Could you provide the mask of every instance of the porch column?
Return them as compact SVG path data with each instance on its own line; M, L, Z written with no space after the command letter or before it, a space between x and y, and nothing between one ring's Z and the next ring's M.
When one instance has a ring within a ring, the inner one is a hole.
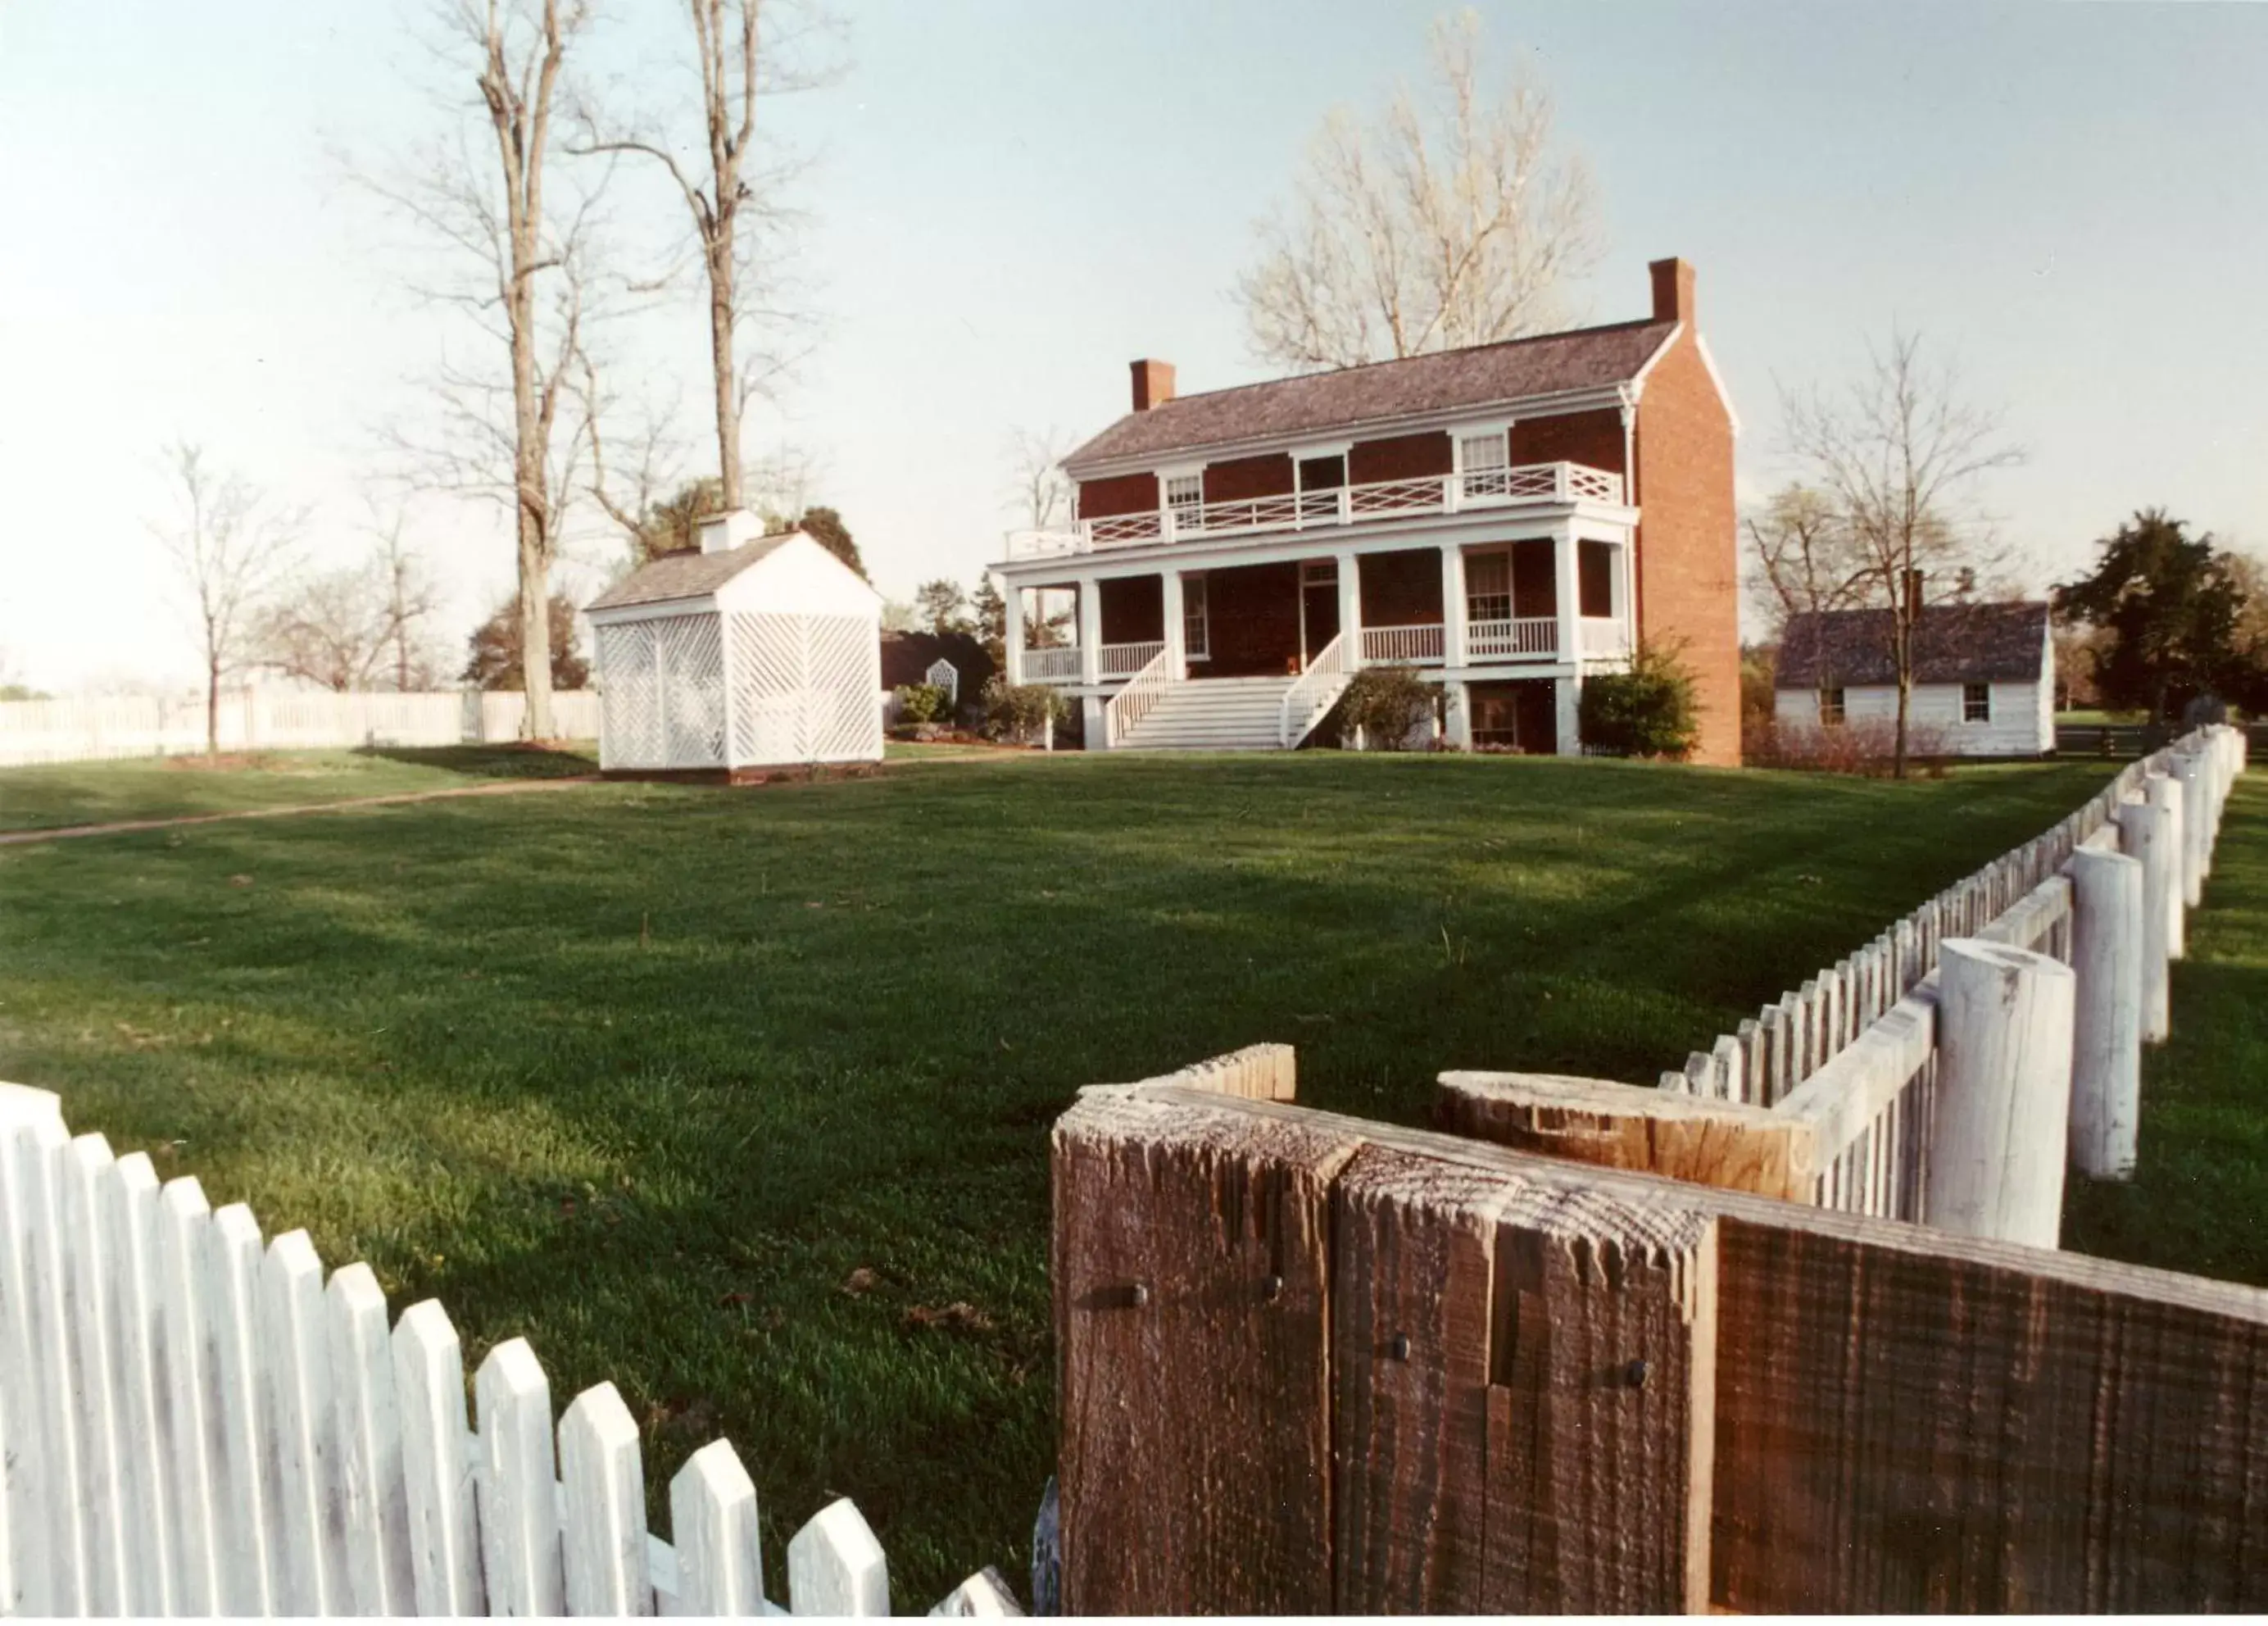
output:
M1579 706L1581 681L1579 676L1558 677L1555 682L1556 722L1556 754L1564 758L1581 755L1581 744L1579 735Z
M1100 682L1101 619L1100 615L1099 584L1094 577L1080 578L1077 584L1077 636L1081 684L1092 685Z
M1467 684L1462 682L1449 681L1444 683L1445 698L1446 733L1449 743L1457 750L1469 752L1473 744L1469 697Z
M1445 668L1454 670L1467 665L1467 604L1464 566L1462 548L1453 544L1441 548L1444 658Z
M1578 568L1578 547L1572 526L1564 526L1555 532L1555 593L1558 659L1564 661L1579 661L1581 658L1580 624L1580 587Z
M1022 671L1025 644L1025 591L1021 585L1010 580L1004 583L1005 605L1004 631L1005 677L1010 685L1020 685L1024 681Z
M1336 554L1339 628L1348 669L1358 669L1364 664L1361 632L1361 602L1358 555L1349 550Z
M1167 674L1171 681L1181 682L1186 677L1185 623L1182 577L1178 570L1168 568L1160 573L1163 641L1165 645Z

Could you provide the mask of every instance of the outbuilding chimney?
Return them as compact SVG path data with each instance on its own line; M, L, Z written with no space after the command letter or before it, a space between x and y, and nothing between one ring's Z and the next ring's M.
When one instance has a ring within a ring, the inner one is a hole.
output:
M1653 321L1694 322L1696 273L1692 264L1674 257L1650 262L1649 269L1652 279Z
M762 533L762 527L756 516L744 508L703 516L696 522L701 553L707 554L727 551L754 539Z
M1174 394L1175 373L1171 363L1155 359L1139 359L1131 363L1133 411L1145 412L1172 399Z

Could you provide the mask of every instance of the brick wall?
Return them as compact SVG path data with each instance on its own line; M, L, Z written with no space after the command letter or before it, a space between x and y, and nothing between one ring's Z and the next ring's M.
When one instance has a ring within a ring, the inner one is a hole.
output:
M1515 422L1511 431L1509 457L1513 465L1569 461L1614 472L1624 471L1624 438L1619 410L1609 409L1543 417Z
M1437 625L1442 621L1440 553L1436 548L1360 555L1359 560L1361 618L1366 627Z
M1098 583L1101 641L1106 644L1157 641L1164 639L1162 580L1155 575L1107 579Z
M1207 502L1229 502L1292 492L1293 486L1292 461L1286 455L1273 455L1232 460L1210 465L1204 472L1204 491Z
M1686 330L1648 376L1636 420L1637 500L1642 510L1636 551L1640 636L1653 644L1680 643L1697 679L1702 728L1697 761L1734 766L1740 760L1740 702L1736 524L1733 488L1734 456L1730 421L1705 368L1690 322Z
M1080 519L1090 519L1158 510L1160 487L1154 475L1145 472L1084 482L1079 485L1078 514Z
M1215 570L1208 573L1211 661L1199 670L1211 676L1283 676L1288 661L1297 657L1299 642L1298 566L1288 562Z
M1408 435L1355 443L1350 453L1349 482L1354 484L1446 476L1453 470L1452 440L1446 432Z

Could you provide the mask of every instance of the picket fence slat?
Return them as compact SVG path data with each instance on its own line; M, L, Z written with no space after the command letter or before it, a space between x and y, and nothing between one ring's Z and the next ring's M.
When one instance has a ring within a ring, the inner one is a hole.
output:
M497 1346L481 1364L474 1384L480 1445L479 1522L490 1613L501 1616L557 1615L565 1611L549 1383L527 1341L516 1337Z
M276 1612L274 1535L276 1489L261 1384L261 1237L248 1206L232 1202L214 1213L209 1237L208 1312L212 1319L218 1447L213 1459L216 1499L216 1556L218 1582L217 1613L265 1616Z
M805 1615L858 1616L886 1615L890 1612L886 1560L879 1541L854 1504L845 1497L828 1504L791 1540L786 1556L791 1612Z
M114 1158L103 1136L87 1134L70 1141L61 1157L60 1208L65 1268L63 1281L71 1374L71 1400L81 1450L85 1553L84 1605L89 1614L109 1617L123 1613L122 1585L126 1563L122 1486L113 1387L112 1332L104 1289L112 1274L106 1250L107 1228L101 1223L101 1187Z
M758 1502L755 1486L730 1444L718 1439L696 1452L671 1482L669 1499L677 1569L676 1602L681 1613L701 1616L745 1616L762 1613L763 1596Z
M475 1489L476 1471L468 1420L460 1342L439 1302L425 1299L404 1311L392 1335L393 1358L402 1430L402 1456L416 1613L427 1616L476 1615L486 1612Z
M158 1182L146 1153L134 1152L115 1160L98 1200L108 1231L114 1401L124 1529L123 1611L138 1616L168 1615L176 1612L169 1499L159 1454L138 1444L160 1438L166 1399L162 1383L162 1328L154 1274Z
M46 1530L47 1613L61 1616L89 1613L86 1567L89 1559L79 1415L74 1401L67 1303L69 1257L62 1235L60 1184L70 1137L60 1122L34 1122L18 1142L26 1199L28 1293L26 1317L32 1344L31 1389L42 1410L42 1459L49 1502Z
M214 1511L219 1492L211 1454L217 1423L211 1409L218 1389L203 1289L212 1248L210 1208L196 1179L185 1177L166 1182L158 1194L156 1243L165 1388L169 1406L156 1442L166 1462L172 1502L169 1534L173 1555L172 1585L177 1609L184 1615L204 1615L219 1612L218 1561Z
M409 1558L409 1522L401 1424L384 1294L369 1266L357 1261L335 1271L325 1291L327 1341L337 1428L342 1536L346 1570L346 1595L353 1613L367 1615L404 1615L414 1609L415 1590Z
M63 1133L59 1103L52 1094L11 1083L0 1085L0 1470L5 1474L4 1532L0 1532L0 1602L18 1614L52 1612L49 1576L54 1535L41 1470L46 1442L40 1378L40 1364L33 1331L29 1202L25 1170L33 1125L46 1121Z
M574 1615L643 1615L653 1613L652 1590L649 1578L643 1474L637 1426L612 1382L603 1382L576 1397L558 1425L558 1452L562 1491L566 1608Z
M293 1230L269 1243L263 1270L270 1424L276 1466L279 1607L290 1615L316 1616L347 1613L342 1500L334 1429L335 1411L324 1309L322 1266L305 1231Z

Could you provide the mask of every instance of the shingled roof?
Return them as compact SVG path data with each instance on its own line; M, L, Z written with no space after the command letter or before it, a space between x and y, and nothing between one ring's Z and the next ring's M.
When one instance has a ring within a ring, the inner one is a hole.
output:
M1673 335L1675 322L1648 320L1508 341L1172 398L1146 411L1128 414L1064 458L1068 470L1130 458L1145 458L1245 441L1322 432L1419 414L1495 405L1624 383L1636 377Z
M730 550L708 554L691 550L666 554L652 560L606 590L585 608L592 611L707 596L743 571L758 563L801 532L791 531L759 538Z
M2036 681L2043 675L2049 608L2043 602L2019 602L1942 605L1926 608L1914 629L1914 681L1922 684ZM1797 613L1786 624L1778 660L1776 684L1782 688L1887 685L1897 682L1892 649L1893 617L1888 609Z

